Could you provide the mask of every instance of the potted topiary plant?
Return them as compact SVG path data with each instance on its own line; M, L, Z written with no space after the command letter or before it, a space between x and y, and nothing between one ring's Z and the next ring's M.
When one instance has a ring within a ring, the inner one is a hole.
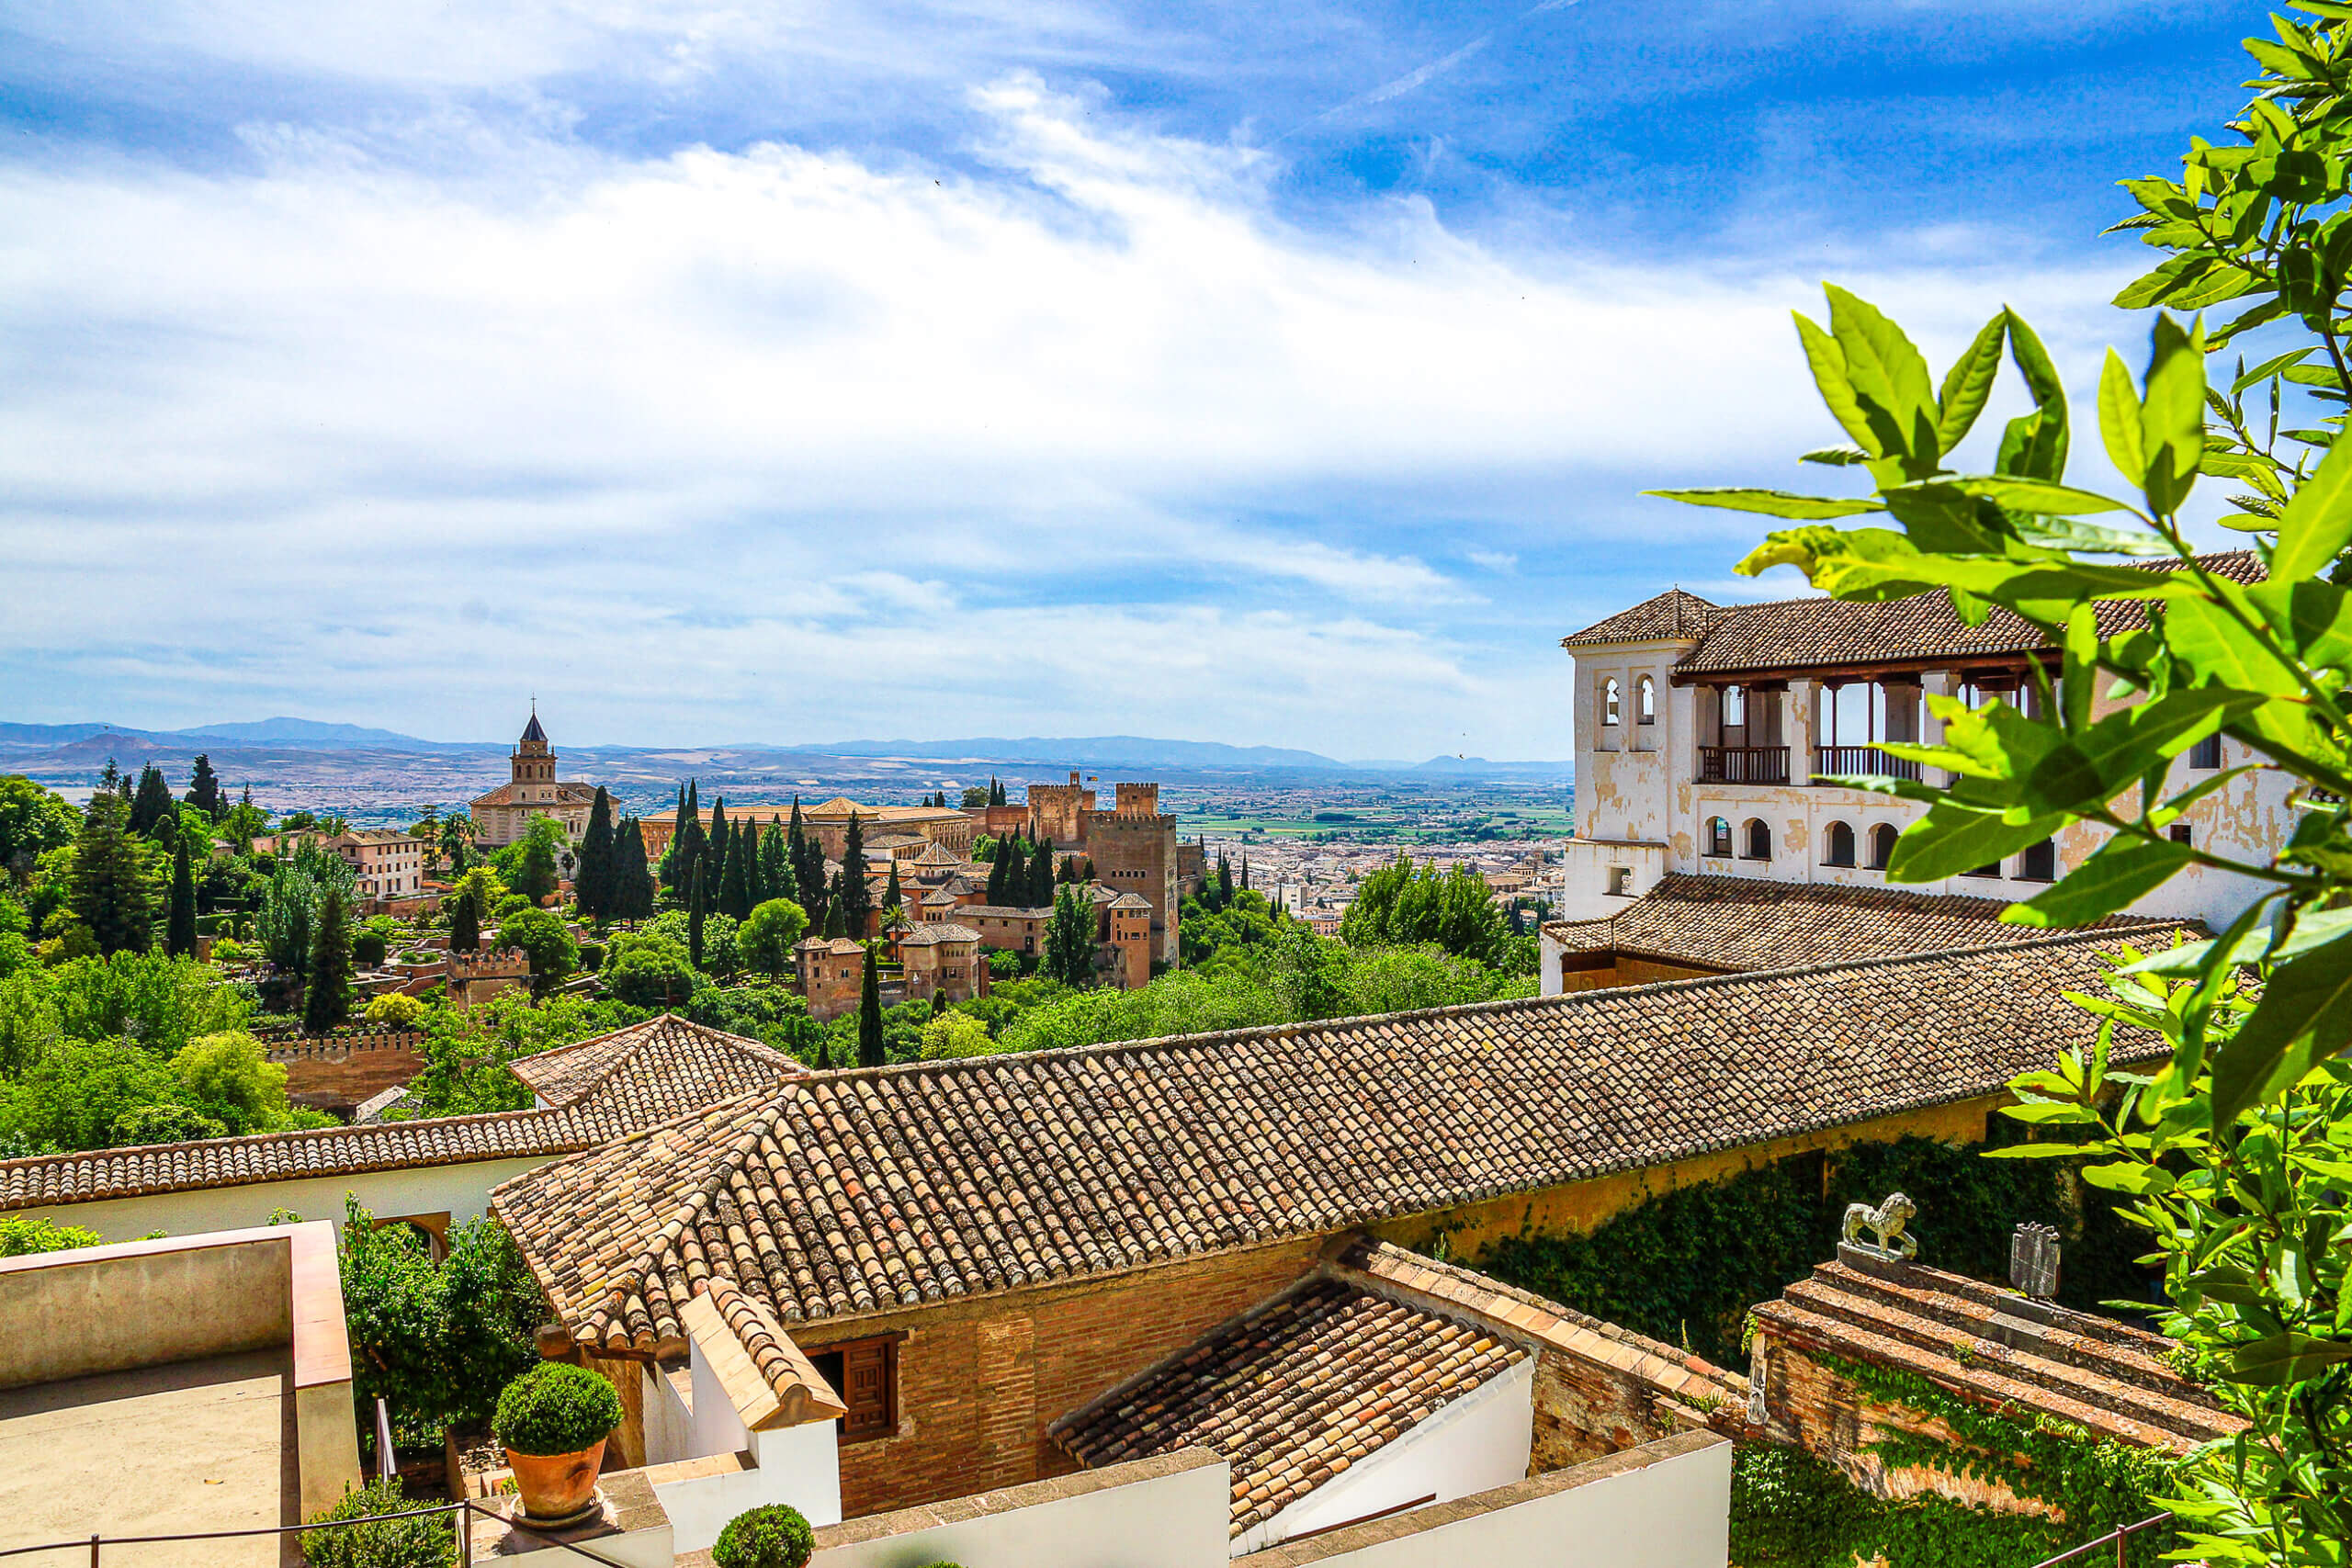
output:
M503 1449L528 1522L538 1526L577 1522L599 1507L595 1483L607 1438L625 1415L618 1394L608 1381L571 1363L544 1362L507 1384L499 1397L492 1422L492 1435Z
M736 1517L722 1528L710 1551L715 1568L804 1568L814 1549L813 1530L803 1515L788 1506L771 1505L756 1507Z

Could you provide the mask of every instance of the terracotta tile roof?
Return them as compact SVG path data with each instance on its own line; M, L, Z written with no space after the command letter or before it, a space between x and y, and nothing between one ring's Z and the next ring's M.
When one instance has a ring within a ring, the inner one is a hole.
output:
M767 1310L723 1280L709 1280L700 1300L708 1304L714 1317L759 1381L759 1399L743 1399L737 1389L729 1390L748 1429L758 1431L845 1416L848 1408ZM722 1383L731 1383L731 1366L718 1367Z
M1564 648L1659 640L1690 640L1701 637L1714 621L1733 612L1678 588L1669 591L1561 639Z
M562 781L555 784L556 799L552 802L536 799L521 800L516 798L517 784L511 782L470 799L469 806L489 807L493 807L593 804L594 786L573 781ZM526 786L536 789L548 787L542 784Z
M601 1069L556 1075L572 1098L552 1108L460 1117L427 1118L0 1161L0 1211L379 1170L571 1154L711 1104L772 1088L808 1070L763 1044L665 1015L620 1032L588 1043Z
M2095 1020L2061 1001L2062 991L2094 989L2111 936L2078 933L1997 948L1068 1050L849 1070L798 1078L760 1102L717 1110L539 1169L501 1186L492 1199L565 1323L590 1344L646 1349L677 1339L677 1310L705 1278L728 1276L789 1322L876 1312L1417 1213L1997 1093L2009 1078L2093 1036ZM2160 1049L2154 1041L2124 1038L2118 1055L2135 1061Z
M946 942L978 942L980 933L956 922L925 922L910 923L899 939L900 944L924 946Z
M1546 922L1542 934L1567 952L1609 952L1731 972L1770 970L2045 939L2047 931L1999 922L2009 900L1921 893L1901 888L1784 883L1762 879L1668 873L1645 895L1609 919ZM2120 932L2176 930L2182 922L2117 916L2092 929Z
M2163 1359L2177 1342L2119 1323L1915 1263L1888 1263L1840 1247L1840 1257L1755 1310L1760 1340L1917 1373L1971 1402L2070 1421L2101 1437L2181 1452L2243 1429L2245 1422L2217 1407L2204 1389L2177 1374ZM1932 1237L1933 1197L1922 1203L1922 1233Z
M2020 656L2052 648L2042 631L2007 611L1994 607L1982 626L1970 626L1957 615L1947 593L1936 592L1878 604L1813 597L1736 605L1715 610L1692 648L1674 666L1676 675L1739 673L1852 664ZM1566 647L1640 639L1619 626L1659 625L1664 595L1564 640ZM2266 573L2258 557L2246 550L2200 556L2206 569L2238 582L2259 582ZM2102 636L2145 625L2146 606L2138 601L2103 603L2098 617ZM2179 570L2178 561L2145 563L2145 570Z
M1317 1278L1221 1325L1178 1355L1049 1427L1055 1440L1090 1468L1102 1468L1199 1445L1224 1455L1231 1465L1230 1535L1238 1537L1403 1436L1431 1415L1527 1359L1525 1348L1489 1330L1421 1311L1335 1279Z
M768 1079L805 1075L808 1069L795 1058L757 1041L737 1036L669 1014L600 1036L513 1061L509 1069L551 1106L570 1105L600 1088L622 1088L628 1096L674 1094L682 1100L662 1114L678 1115Z

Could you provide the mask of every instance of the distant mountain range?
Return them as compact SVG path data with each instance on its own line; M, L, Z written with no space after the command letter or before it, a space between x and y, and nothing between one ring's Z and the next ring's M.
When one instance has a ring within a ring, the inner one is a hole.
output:
M605 747L573 743L559 750L597 755L705 751L740 755L775 754L807 758L899 759L1038 767L1172 769L1202 773L1287 772L1407 773L1460 778L1566 779L1573 773L1570 762L1548 761L1492 761L1477 757L1440 756L1419 762L1398 760L1342 761L1304 750L1125 736L1077 738L970 738L946 740L876 739L789 745L752 742L694 748ZM283 716L255 721L211 724L174 730L152 730L98 723L40 724L0 723L0 759L35 751L74 764L112 750L126 763L214 746L276 753L359 750L448 755L504 753L507 742L435 742L386 729Z

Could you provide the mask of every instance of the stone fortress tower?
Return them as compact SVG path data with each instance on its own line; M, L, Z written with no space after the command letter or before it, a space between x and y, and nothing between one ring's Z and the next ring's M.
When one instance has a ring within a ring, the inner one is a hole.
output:
M1114 889L1140 896L1151 908L1151 952L1155 963L1172 967L1178 960L1178 916L1177 834L1175 815L1159 811L1158 784L1116 783L1113 810L1086 810L1082 815L1083 851L1093 863L1097 879Z

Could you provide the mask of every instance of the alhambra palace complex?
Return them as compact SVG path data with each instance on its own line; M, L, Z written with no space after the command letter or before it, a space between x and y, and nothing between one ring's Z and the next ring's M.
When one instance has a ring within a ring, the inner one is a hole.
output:
M989 950L1040 955L1053 908L990 905L988 867L969 858L976 837L1018 834L1093 869L1082 888L1095 913L1098 972L1106 983L1135 989L1179 962L1178 922L1182 894L1197 891L1204 870L1196 847L1179 845L1173 815L1159 811L1157 784L1118 783L1110 810L1097 809L1097 792L1073 770L1066 784L1031 785L1025 806L969 808L859 804L842 796L799 807L804 828L823 847L829 877L840 870L853 818L859 823L874 912L863 939L887 942L884 1000L965 1001L988 992ZM575 847L585 832L596 786L557 778L558 759L534 711L510 759L510 782L469 803L477 845L491 851L520 840L537 817L557 820ZM856 938L810 936L798 948L798 984L814 1017L827 1021L858 1006L865 947ZM788 823L796 803L729 803L724 807L729 824L762 829ZM648 857L658 863L677 830L674 808L639 818ZM881 904L895 865L907 921L885 927ZM720 807L716 802L704 819L707 831Z
M504 1225L544 1302L537 1352L606 1379L623 1411L604 1449L593 1517L530 1536L495 1453L414 1455L468 1510L470 1560L707 1568L720 1528L755 1505L790 1504L816 1528L811 1568L1726 1568L1735 1453L1797 1450L1882 1504L1932 1494L2013 1521L2051 1517L2021 1472L1973 1450L1938 1460L1954 1427L1918 1395L2018 1425L2172 1457L2245 1430L2157 1336L2055 1301L2062 1236L2019 1224L2005 1280L1949 1271L1933 1191L1858 1202L1809 1275L1752 1303L1737 1365L1723 1365L1482 1273L1498 1242L1594 1230L1657 1197L1787 1162L1826 1194L1838 1151L1911 1137L1980 1144L2016 1077L2098 1042L2118 1069L2162 1062L2165 1042L2068 1003L2098 988L2117 947L2211 933L2248 898L2229 878L2190 875L2094 930L2034 931L1997 917L2097 845L2075 830L1932 888L1888 886L1885 847L1919 807L1837 781L1908 766L1877 746L1937 733L1924 694L2018 696L2056 651L2002 612L1970 626L1943 600L1722 605L1672 592L1573 634L1579 834L1569 841L1571 906L1544 928L1540 996L1026 1054L816 1070L771 1047L669 1014L506 1064L526 1109L0 1160L0 1215L85 1227L106 1244L1 1263L0 1482L49 1511L0 1521L0 1548L113 1534L298 1525L361 1477L334 1226L347 1198L436 1237L485 1214ZM972 996L987 984L983 948L1035 950L1047 910L989 906L972 842L1018 830L1091 861L1104 979L1133 987L1174 960L1182 850L1151 784L1118 784L1107 810L1076 773L1016 805L967 811L820 802L803 816L837 863L854 814L876 888L897 869L909 921L887 933L901 995ZM2283 793L2226 739L2177 758L2171 784L2217 778L2177 831L2263 855L2287 830ZM481 843L509 842L541 815L580 835L593 790L565 780L535 717L503 786L473 803ZM800 949L802 985L820 1015L855 1000L858 944L811 940ZM95 1469L90 1432L143 1430L141 1462ZM791 810L765 803L728 812L763 826ZM658 855L676 824L655 817L641 830Z

